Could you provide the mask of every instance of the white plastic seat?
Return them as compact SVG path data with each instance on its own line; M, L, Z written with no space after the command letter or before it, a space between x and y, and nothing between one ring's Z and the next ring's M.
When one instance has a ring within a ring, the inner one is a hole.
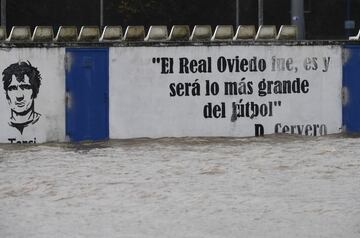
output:
M297 38L297 26L295 25L282 25L279 30L278 34L276 38L278 40L296 40Z
M173 25L171 31L170 30L169 40L172 41L185 41L189 40L190 34L190 29L188 25Z
M276 26L272 25L261 25L259 28L255 38L255 40L275 40L277 35L276 28Z
M2 26L0 26L0 41L5 41L7 37L7 35L6 28Z
M212 29L210 25L195 25L194 27L191 35L190 38L191 41L203 41L210 40L212 36Z
M163 25L157 25L155 26L150 26L147 36L145 37L145 41L158 41L167 40L168 36L168 31L167 26Z
M122 26L105 26L103 30L103 32L99 40L100 41L121 41L123 36Z
M350 35L349 40L360 40L360 28L359 31L357 35L355 36L351 36Z
M124 37L125 42L126 41L143 41L145 36L145 31L144 26L127 26Z
M232 40L234 36L234 30L232 25L218 25L215 30L213 35L211 39L212 41L221 40Z
M8 41L15 42L27 42L31 41L31 33L30 26L13 26L9 36Z
M37 42L49 42L53 41L54 37L54 32L52 26L36 26L33 33L32 40L32 41Z
M57 34L55 38L55 41L60 42L69 42L76 41L78 37L78 31L76 26L60 26L58 30Z
M233 40L254 40L256 33L255 26L253 25L239 25L236 32L234 37Z
M99 41L100 35L99 27L97 26L82 26L77 40L79 41L90 42Z

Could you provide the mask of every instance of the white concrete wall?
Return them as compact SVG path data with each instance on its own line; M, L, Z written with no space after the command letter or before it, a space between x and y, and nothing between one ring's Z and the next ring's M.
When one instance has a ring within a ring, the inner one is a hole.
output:
M255 136L255 127L263 128L265 134L280 132L308 135L328 134L341 132L342 117L341 112L341 85L342 75L341 48L337 46L182 46L178 47L110 47L110 138L163 137L206 136ZM239 72L230 72L229 63L244 59L255 58L266 63L266 67L255 72L246 71L245 59ZM298 77L303 86L300 92L282 93L278 86L287 80L295 84ZM235 82L240 88L243 81L247 88L236 95L226 94L225 83ZM178 86L180 94L184 93L181 86L190 83L190 96L180 96L172 90ZM188 66L193 65L192 72L181 72L182 58L187 58L189 62ZM270 85L270 91L263 97L261 87L263 78L267 85L271 80L276 87ZM218 85L219 89L216 95L207 95L207 84ZM263 108L262 115L252 116L251 103ZM218 68L217 63L219 59L229 59L226 69ZM272 64L280 58L286 63L279 68ZM250 111L241 113L237 105L241 104L246 109L248 103ZM210 103L213 111L215 105L219 105L210 119L208 111ZM194 88L197 82L200 88L198 92L191 93Z
M41 114L36 116L29 116L25 121L24 117L16 117L11 119L11 111L9 102L6 98L6 92L3 87L3 80L1 80L0 107L0 143L30 143L37 142L35 143L54 141L65 141L65 77L64 62L65 48L12 48L10 49L2 49L0 52L0 69L1 73L10 65L21 61L30 62L33 67L37 68L41 75L41 84L38 95L34 100L34 108L36 113ZM26 124L22 131L16 126L10 122L17 122ZM21 98L19 98L20 108L24 107L21 103ZM20 88L18 98L21 93ZM17 95L13 94L14 98Z

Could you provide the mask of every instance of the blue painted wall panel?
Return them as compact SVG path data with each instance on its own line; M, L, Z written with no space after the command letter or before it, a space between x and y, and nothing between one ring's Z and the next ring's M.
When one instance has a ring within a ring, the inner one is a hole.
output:
M343 67L343 79L344 95L343 118L343 123L346 129L346 132L355 133L360 132L360 45L348 45L344 47L344 57L345 61Z
M109 135L109 121L108 90L109 81L108 48L70 48L66 50L67 58L66 87L67 94L66 127L66 133L69 137L71 141L92 140L101 140L108 139Z

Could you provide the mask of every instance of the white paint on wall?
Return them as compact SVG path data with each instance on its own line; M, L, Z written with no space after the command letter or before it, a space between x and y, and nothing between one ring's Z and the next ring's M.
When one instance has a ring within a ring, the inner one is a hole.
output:
M20 142L31 143L35 142L37 143L53 141L65 141L65 77L64 62L65 48L12 48L10 49L1 49L0 54L1 61L0 66L1 73L10 65L22 62L37 69L41 77L41 83L37 97L33 99L26 94L34 89L26 89L26 86L20 84L30 84L27 75L24 81L20 82L16 80L16 76L12 76L11 85L13 85L13 91L5 90L4 85L3 75L1 75L0 110L0 143L13 143ZM32 99L34 103L34 113L29 113L22 117L21 113L13 113L10 106L16 107L20 111L26 108L25 104L31 101ZM18 122L25 125L20 129L16 126ZM10 102L6 97L6 93L11 93ZM14 105L17 101L18 105Z
M175 47L110 47L110 113L109 118L110 130L110 138L163 137L210 136L232 136L239 137L254 136L256 127L260 134L263 127L265 134L286 133L309 135L321 135L341 132L341 81L342 77L341 48L337 46L179 46ZM219 92L215 95L208 92L206 84L219 86ZM237 93L226 91L231 83L235 83L238 88ZM256 61L257 70L252 73L246 65ZM282 90L286 80L295 87L289 91ZM178 92L183 95L186 84L190 85L190 96L179 96ZM200 94L192 95L195 83L200 83ZM246 89L239 89L242 81L246 84ZM256 112L256 104L262 111L262 115ZM259 62L267 65L259 70ZM211 103L212 115L207 112ZM266 83L266 89L262 90L262 85ZM239 71L234 70L238 65Z

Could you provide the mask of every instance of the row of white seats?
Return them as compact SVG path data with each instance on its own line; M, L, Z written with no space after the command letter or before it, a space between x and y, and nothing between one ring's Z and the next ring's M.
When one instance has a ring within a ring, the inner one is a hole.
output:
M292 25L282 25L278 33L275 25L261 25L256 32L255 25L240 25L234 33L233 25L218 25L213 33L212 29L210 25L195 25L191 33L188 25L173 25L169 35L167 26L161 25L156 26L151 25L145 37L145 30L144 26L127 26L124 34L121 26L105 26L101 34L98 26L82 26L79 34L76 26L60 26L55 37L53 27L49 26L36 26L32 34L29 26L13 26L9 36L7 37L5 28L0 27L0 41L5 42L76 42L106 42L129 41L210 41L241 40L297 40L297 27Z

